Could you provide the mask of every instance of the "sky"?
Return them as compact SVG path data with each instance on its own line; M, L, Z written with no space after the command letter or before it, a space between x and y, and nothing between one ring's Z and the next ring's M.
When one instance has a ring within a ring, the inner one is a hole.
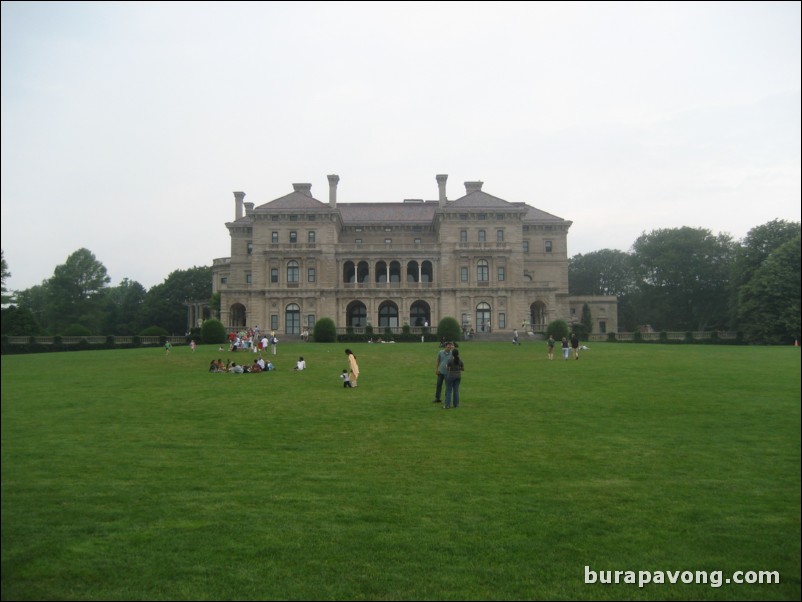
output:
M5 288L20 291L43 282L76 250L87 247L107 269L114 287L126 278L151 289L174 271L208 265L231 252L226 222L234 221L234 190L258 206L292 192L292 183L309 182L315 199L328 202L328 174L339 174L338 202L399 202L407 198L438 199L436 174L448 174L447 197L452 200L465 195L464 181L484 181L483 191L511 202L523 202L573 222L568 237L568 256L608 249L630 250L637 237L658 229L688 226L743 239L751 229L775 219L800 221L802 127L800 2L585 3L515 2L2 2L2 179L2 249L11 275Z

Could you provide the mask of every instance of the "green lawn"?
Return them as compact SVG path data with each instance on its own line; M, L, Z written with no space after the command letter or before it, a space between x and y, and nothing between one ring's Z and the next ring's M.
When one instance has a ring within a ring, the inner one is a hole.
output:
M280 344L276 372L240 375L207 373L212 357L253 358L252 354L218 354L217 346L175 347L168 358L163 349L76 352L2 357L2 600L446 599L451 600L548 599L800 600L800 361L799 348L595 343L578 361L546 360L545 343L525 341L520 348L507 343L464 343L459 347L465 366L460 409L447 411L433 403L435 344L352 344L362 372L357 389L344 389L338 375L347 365L344 345ZM722 575L722 584L585 584L586 570L603 575L610 571L700 571ZM780 584L725 583L737 572L777 571ZM299 354L307 359L307 372L291 370Z

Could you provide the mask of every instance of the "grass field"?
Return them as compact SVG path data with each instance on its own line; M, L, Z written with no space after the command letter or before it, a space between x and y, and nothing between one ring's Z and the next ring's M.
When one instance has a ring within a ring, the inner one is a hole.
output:
M460 409L447 411L433 403L435 344L351 345L362 369L358 389L344 389L338 375L347 365L343 344L280 344L276 372L240 375L207 373L212 357L244 358L245 354L219 354L216 347L158 349L99 351L2 357L2 600L442 599L447 600L555 599L614 600L800 600L800 361L799 348L596 344L577 361L546 360L545 344L526 341L519 348L507 343L464 343L459 347L465 366ZM646 571L654 581L661 571L720 573L722 583L632 584L600 584L608 571ZM758 571L776 571L781 583L735 584L737 577L758 579ZM299 354L307 359L307 372L291 370ZM600 579L585 584L587 570Z

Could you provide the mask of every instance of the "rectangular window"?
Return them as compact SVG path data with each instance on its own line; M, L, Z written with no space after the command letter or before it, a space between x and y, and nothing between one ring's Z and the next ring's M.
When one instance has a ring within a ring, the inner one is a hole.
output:
M307 327L309 330L313 330L316 322L316 319L315 314L308 314L307 317Z
M524 240L523 243L523 250L525 253L529 253L529 242L528 240Z
M220 284L224 285L227 284L227 277L221 277L220 282Z
M500 266L497 273L498 275L498 281L500 281L500 282L505 280L505 267L501 266Z
M289 236L290 236L289 241L291 243L297 243L297 232L295 231L290 231Z
M307 279L309 283L314 283L316 280L316 268L311 267L307 269L308 275Z
M466 230L460 230L460 242L464 242L463 243L468 241L468 231Z
M308 243L313 244L316 242L316 235L315 231L308 231Z
M606 329L606 321L599 321L599 330L601 334L605 334L607 332Z
M548 253L552 253L552 241L550 240L546 240L545 243L545 252Z
M497 231L497 242L504 242L504 230L500 229L498 230Z
M271 271L271 283L278 283L279 276L279 272L278 268L272 268Z
M461 267L460 270L460 280L463 282L467 282L468 280L469 275L469 271L468 267Z
M271 330L276 331L279 329L279 316L276 314L272 314L270 318L271 324Z
M248 273L245 277L246 284L252 284L252 274Z
M421 238L415 238L414 240L414 244L419 245L421 244Z
M483 229L478 231L478 241L481 242L486 242L486 231Z
M355 239L355 245L360 246L363 244L363 240L361 239Z
M498 316L498 326L501 330L502 329L506 328L506 314L504 313L499 313Z
M248 241L247 244L247 255L252 255L253 249L253 245L252 241Z
M271 242L275 244L279 242L279 233L276 231L272 231L271 236Z
M390 238L385 238L384 241L385 244L390 244L392 243L392 239Z

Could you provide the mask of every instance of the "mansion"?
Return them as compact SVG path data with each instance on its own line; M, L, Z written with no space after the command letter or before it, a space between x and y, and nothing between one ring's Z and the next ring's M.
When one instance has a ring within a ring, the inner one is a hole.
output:
M370 324L379 335L388 327L396 331L408 324L414 332L426 325L435 328L443 317L454 317L466 332L545 331L548 323L559 318L570 324L580 321L584 304L590 307L594 333L617 332L617 297L569 297L567 235L572 222L520 202L509 202L482 191L482 182L465 182L465 194L452 201L446 195L447 175L437 175L438 200L408 199L398 202L337 202L338 175L329 175L328 203L314 198L309 184L293 184L294 192L257 206L244 200L245 192L235 192L235 220L226 223L231 242L231 256L213 261L213 291L220 294L220 320L231 329L254 326L290 335L312 328L319 318L330 317L341 332L351 326L355 332Z

